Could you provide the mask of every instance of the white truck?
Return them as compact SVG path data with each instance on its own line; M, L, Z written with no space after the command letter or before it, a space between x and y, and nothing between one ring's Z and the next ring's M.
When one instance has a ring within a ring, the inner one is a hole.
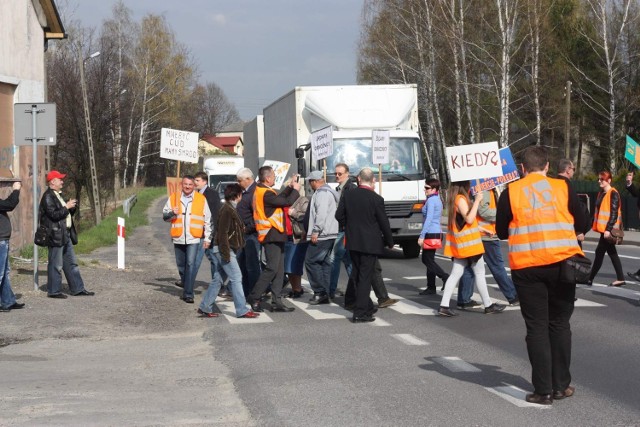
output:
M420 139L417 100L417 86L413 84L399 85L370 85L297 87L263 109L264 131L264 159L282 161L293 164L291 169L304 177L311 171L323 169L323 162L313 158L309 143L311 133L331 125L333 138L333 154L326 158L327 182L335 184L334 166L341 162L348 165L352 176L356 176L362 167L373 168L378 178L379 166L372 163L372 130L390 130L389 157L390 164L382 165L382 194L394 237L394 242L402 247L405 256L410 258L419 256L417 241L422 227L421 209L425 199L423 188L425 176L423 161L423 144Z
M245 161L245 167L249 168L256 174L259 168L263 163L265 159L264 154L265 149L264 142L264 126L263 115L258 115L252 120L246 123L243 128L244 155Z
M203 170L207 173L209 186L215 188L222 182L237 182L236 174L240 169L244 167L244 158L240 156L230 155L216 155L203 158Z

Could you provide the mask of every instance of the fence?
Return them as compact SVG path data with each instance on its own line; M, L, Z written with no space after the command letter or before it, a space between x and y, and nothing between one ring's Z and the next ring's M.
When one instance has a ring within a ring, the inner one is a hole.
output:
M130 216L130 212L133 207L137 201L137 197L135 194L127 198L123 203L123 208L124 214L128 217Z

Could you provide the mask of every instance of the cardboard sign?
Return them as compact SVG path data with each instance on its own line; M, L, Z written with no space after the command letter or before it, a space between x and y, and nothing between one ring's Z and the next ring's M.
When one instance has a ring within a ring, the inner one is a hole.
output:
M187 162L190 163L198 163L198 138L199 134L195 132L190 132L165 128L161 128L161 140L160 157L163 158Z
M625 158L638 168L640 168L640 145L629 136L627 134L626 139Z
M390 131L386 130L372 130L372 164L389 164L389 153L390 135Z
M501 161L502 175L497 177L472 180L470 190L472 195L474 195L480 191L486 191L494 188L500 185L519 179L520 175L512 155L511 150L507 147L499 150Z
M312 149L313 159L314 161L321 160L332 155L333 151L333 144L332 129L330 126L312 133L310 139Z
M502 171L498 143L495 141L485 143L446 147L446 154L447 164L452 182L494 177L502 175Z
M166 179L167 195L170 196L174 193L183 191L182 190L182 185L181 187L182 179L183 178L177 177L167 177Z
M289 169L291 165L283 162L270 160L265 160L262 166L269 166L273 168L275 175L275 183L272 188L278 190L280 189L286 179L287 174Z

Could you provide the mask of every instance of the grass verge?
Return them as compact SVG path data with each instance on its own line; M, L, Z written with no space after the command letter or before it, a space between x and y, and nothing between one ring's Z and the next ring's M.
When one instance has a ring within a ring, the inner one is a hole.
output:
M74 251L79 254L84 254L89 253L98 248L111 245L115 245L117 241L117 217L124 217L123 208L121 206L103 219L99 225L90 228L80 233L78 245L74 246ZM137 193L137 201L135 205L131 210L129 217L125 217L127 234L131 233L139 226L143 226L148 224L148 220L146 212L152 202L166 193L166 187L149 187L141 188ZM33 244L23 248L20 252L20 257L27 259L32 259L33 255ZM38 259L46 259L48 255L47 248L39 248L38 253Z

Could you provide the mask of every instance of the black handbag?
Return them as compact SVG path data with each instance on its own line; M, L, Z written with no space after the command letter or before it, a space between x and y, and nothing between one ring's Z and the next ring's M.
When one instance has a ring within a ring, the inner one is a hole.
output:
M48 247L50 243L48 230L46 226L42 225L42 212L40 212L38 226L35 232L34 239L34 244L38 246L44 247Z
M560 262L560 276L559 278L561 282L576 284L577 283L588 283L591 269L591 261L583 255L577 254Z

